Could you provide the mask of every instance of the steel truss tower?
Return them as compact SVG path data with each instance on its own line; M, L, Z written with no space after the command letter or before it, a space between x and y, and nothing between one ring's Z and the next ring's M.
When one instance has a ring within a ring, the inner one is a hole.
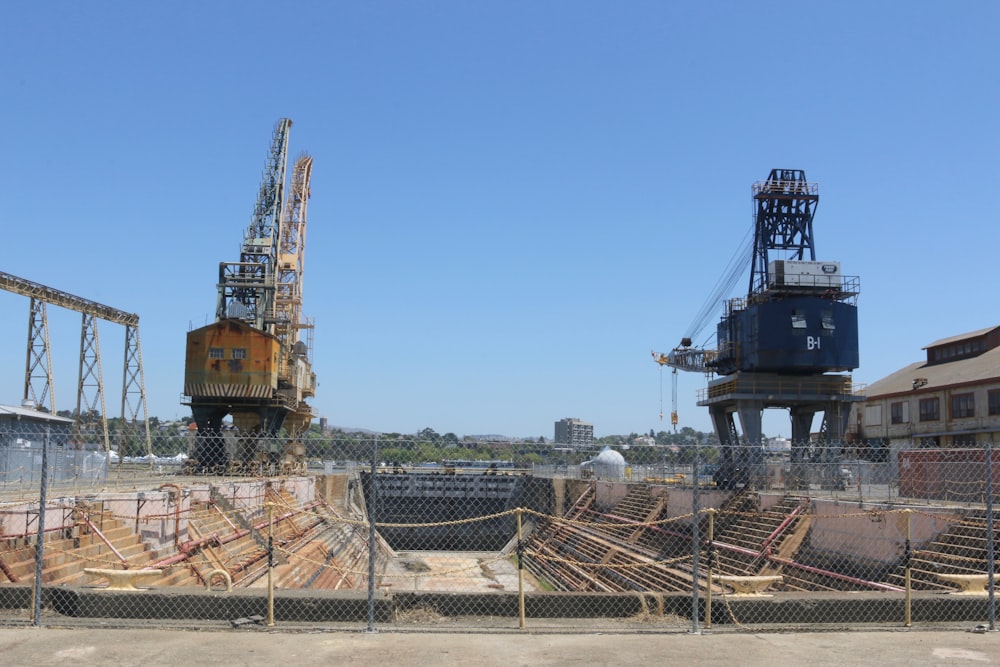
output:
M103 375L97 322L101 319L125 326L125 375L123 379L121 416L124 427L134 432L131 436L144 439L146 453L151 455L152 451L140 348L138 315L129 313L0 271L0 288L30 298L25 377L23 399L56 414L56 406L46 303L82 313L76 413L76 436L78 445L97 441L106 452L111 448L105 407ZM141 411L142 434L136 432Z

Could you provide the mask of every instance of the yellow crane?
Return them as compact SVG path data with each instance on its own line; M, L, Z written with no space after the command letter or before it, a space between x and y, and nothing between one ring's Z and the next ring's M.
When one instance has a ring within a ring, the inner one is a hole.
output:
M314 415L307 399L315 395L316 377L311 364L311 322L302 318L302 306L307 202L309 198L312 158L304 154L295 161L286 195L287 154L290 119L284 118L276 124L265 170L250 225L245 233L239 261L220 263L215 323L188 332L185 365L185 402L190 405L198 430L193 458L197 471L225 471L234 462L297 472L305 467L305 450L301 437ZM229 415L238 440L233 447L222 419ZM282 445L278 442L282 429L287 439Z

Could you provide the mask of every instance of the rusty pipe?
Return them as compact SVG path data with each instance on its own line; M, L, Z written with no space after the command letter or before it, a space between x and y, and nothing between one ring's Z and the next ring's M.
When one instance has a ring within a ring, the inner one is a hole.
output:
M792 522L796 518L797 518L804 509L804 505L800 503L779 525L762 543L761 548L762 553L775 541Z
M789 567L821 575L873 589L894 592L899 592L905 589L893 585L871 581L818 568L775 556L769 556L767 560Z
M196 540L183 543L178 546L179 553L145 566L151 568L164 567L182 562L203 546L214 541L220 546L250 534L251 530L258 531L268 525L269 521L265 519L258 523L253 525L252 529L239 530L221 537L216 533ZM322 504L322 501L315 501L302 508L291 511L277 518L276 523Z
M903 589L889 584L884 584L826 570L769 554L764 554L766 560L791 568L801 570L873 589L897 592ZM715 547L719 549L756 557L760 557L762 553L749 549L717 541L714 542Z
M87 526L95 533L104 544L108 546L111 551L120 559L125 569L128 569L128 563L127 558L122 555L116 548L106 537L92 521L88 516L86 522Z
M19 583L19 579L12 571L6 562L0 556L0 569L7 578L11 583Z

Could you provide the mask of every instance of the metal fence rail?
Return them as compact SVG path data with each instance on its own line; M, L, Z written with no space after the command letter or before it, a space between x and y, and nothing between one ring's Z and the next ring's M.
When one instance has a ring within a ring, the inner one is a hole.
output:
M389 630L409 628L482 631L598 629L645 632L872 627L995 627L993 451L990 443L946 450L900 451L896 460L793 461L752 448L735 452L622 452L637 462L598 466L596 452L547 453L538 444L463 442L433 437L315 434L308 442L311 459L306 469L287 476L247 464L196 476L175 450L154 458L134 458L52 444L42 432L27 438L21 429L0 476L0 626L148 622L200 626ZM74 475L71 461L87 462Z

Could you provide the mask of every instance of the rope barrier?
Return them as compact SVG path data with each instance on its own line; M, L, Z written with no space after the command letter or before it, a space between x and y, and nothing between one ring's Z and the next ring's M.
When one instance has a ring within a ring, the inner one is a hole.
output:
M433 522L404 523L398 522L376 522L376 528L410 528L414 529L455 526L490 521L514 515L519 511L550 523L587 528L606 528L610 526L629 528L646 528L686 522L694 517L693 512L664 519L649 520L597 521L582 521L549 514L527 508L515 508L500 512L471 517ZM846 519L863 517L875 520L909 511L914 514L940 520L959 521L967 525L979 527L986 525L986 521L962 515L951 511L943 512L906 508L892 508L830 514L804 513L801 518L812 520ZM201 506L190 506L181 510L158 513L122 513L61 503L47 505L48 510L82 511L90 514L127 522L149 522L194 517L205 508ZM333 514L330 510L322 512L297 508L285 501L283 507L300 515L347 525L368 526L368 521L362 518L354 519ZM717 510L718 518L758 518L767 512L753 512ZM24 508L16 509L0 509L0 515L16 515L24 513ZM226 516L241 517L245 515L245 510L222 511ZM128 502L130 499L113 499L105 502ZM702 510L698 515L704 515L707 510ZM0 533L0 539L8 537Z

